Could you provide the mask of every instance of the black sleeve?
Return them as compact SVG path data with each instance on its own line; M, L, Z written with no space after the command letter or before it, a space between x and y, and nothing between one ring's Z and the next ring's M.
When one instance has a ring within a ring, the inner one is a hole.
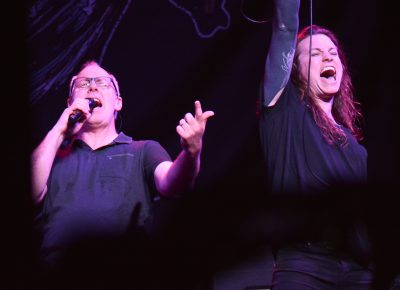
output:
M149 140L145 142L144 151L144 169L147 181L148 179L153 187L154 179L154 172L157 166L161 163L165 161L171 161L171 158L167 151L157 142L152 140Z
M269 49L265 65L265 70L263 84L263 97L262 104L267 107L279 90L285 87L290 76L295 49L297 33L299 24L298 17L298 13L300 4L300 0L275 0L275 12L272 27L272 35Z

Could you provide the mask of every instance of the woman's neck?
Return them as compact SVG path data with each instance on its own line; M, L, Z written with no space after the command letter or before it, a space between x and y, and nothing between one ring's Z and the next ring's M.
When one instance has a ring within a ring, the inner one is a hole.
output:
M316 102L316 103L321 109L328 117L333 123L337 125L337 123L332 114L332 105L333 107L334 96L330 97L332 98L327 99L315 98Z

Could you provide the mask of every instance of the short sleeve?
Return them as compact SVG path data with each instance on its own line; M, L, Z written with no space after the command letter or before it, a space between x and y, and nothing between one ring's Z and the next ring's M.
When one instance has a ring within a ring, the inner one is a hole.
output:
M154 181L154 172L157 166L161 163L165 161L171 161L171 158L167 151L157 142L152 140L150 140L145 142L143 156L143 162L144 172L146 176L146 179L150 181Z

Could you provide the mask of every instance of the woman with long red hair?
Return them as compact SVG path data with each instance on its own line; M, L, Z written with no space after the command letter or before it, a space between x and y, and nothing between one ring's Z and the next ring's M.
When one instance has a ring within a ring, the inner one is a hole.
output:
M266 60L261 103L260 132L265 164L267 187L275 207L276 230L273 235L273 245L275 260L272 290L345 289L371 289L373 279L370 246L359 198L367 178L367 151L359 142L361 138L360 121L362 116L358 104L353 95L353 87L345 55L334 33L324 27L311 25L298 32L300 0L275 0L275 13L270 46Z

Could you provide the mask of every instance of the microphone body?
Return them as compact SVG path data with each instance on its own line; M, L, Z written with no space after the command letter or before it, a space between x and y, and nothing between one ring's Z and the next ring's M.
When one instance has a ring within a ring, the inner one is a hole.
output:
M83 121L85 117L84 116L83 112L80 110L75 110L69 117L68 122L68 126L70 127L74 126L77 122L79 122ZM90 112L92 112L95 107L101 107L101 103L97 100L93 98L87 98L87 99L89 103Z

